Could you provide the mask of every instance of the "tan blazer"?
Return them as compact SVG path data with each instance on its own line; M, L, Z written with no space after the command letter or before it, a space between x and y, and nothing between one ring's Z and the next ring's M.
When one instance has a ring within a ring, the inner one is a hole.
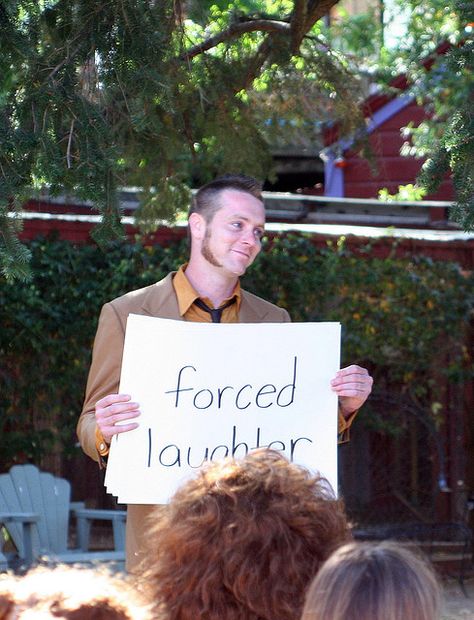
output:
M130 313L171 319L182 320L179 314L178 304L172 283L173 272L162 280L152 285L126 294L104 305L101 312L93 349L92 360L87 383L84 405L77 427L78 438L85 453L98 462L101 460L96 448L95 431L96 427L94 406L97 401L107 395L118 392L127 317ZM147 532L146 519L155 506L148 505L128 505L127 517L126 545L127 559L127 571L135 571L147 546ZM288 312L242 289L242 294L239 321L243 323L254 323L271 322L278 323L291 321Z

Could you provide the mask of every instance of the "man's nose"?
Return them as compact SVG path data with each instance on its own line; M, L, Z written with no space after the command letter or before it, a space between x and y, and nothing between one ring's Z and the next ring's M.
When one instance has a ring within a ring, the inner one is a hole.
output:
M258 241L253 230L246 230L243 235L242 240L249 245L253 247L253 246L257 245Z

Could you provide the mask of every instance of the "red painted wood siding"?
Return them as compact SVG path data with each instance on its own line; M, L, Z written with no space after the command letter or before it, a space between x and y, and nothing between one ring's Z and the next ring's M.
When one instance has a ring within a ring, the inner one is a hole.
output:
M401 257L417 255L430 256L433 260L452 261L458 262L462 268L469 271L474 269L474 239L464 240L457 239L441 242L415 238L399 238L394 255ZM75 244L93 243L90 233L94 225L90 222L65 221L52 218L47 220L29 219L24 221L24 227L20 235L21 240L26 241L50 234L55 234L61 239L68 240ZM187 235L186 227L173 228L161 227L154 234L147 237L145 243L150 245L157 244L165 246L182 239ZM371 257L383 258L394 254L393 239L389 237L382 237L375 239L370 239L372 247ZM357 253L359 247L363 246L369 242L369 238L361 236L348 235L346 241L347 248ZM316 246L322 248L326 247L329 236L319 233L315 233L310 236ZM125 229L130 240L134 239L137 229L126 224Z
M412 157L401 157L400 149L406 140L401 134L401 129L411 122L416 126L426 117L426 111L421 107L412 103L377 128L369 137L369 141L374 153L377 167L376 173L371 171L369 163L357 155L354 151L348 150L345 154L347 165L344 171L345 178L344 191L346 197L359 198L377 198L380 189L386 188L392 193L397 191L399 185L413 184L420 169L423 161ZM442 200L449 201L454 199L453 187L450 180L446 179L441 185L437 192L426 197L427 200Z

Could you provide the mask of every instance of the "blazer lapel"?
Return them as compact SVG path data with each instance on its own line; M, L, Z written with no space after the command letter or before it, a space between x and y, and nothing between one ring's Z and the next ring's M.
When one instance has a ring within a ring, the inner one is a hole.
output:
M245 292L247 291L241 290L242 297L240 310L239 315L239 322L244 323L257 323L262 322L268 311L262 309L261 305L255 303L253 299Z
M144 314L151 316L179 320L183 320L179 313L179 308L175 292L172 283L172 278L175 272L171 272L163 279L150 288L150 290L143 302L142 307Z

